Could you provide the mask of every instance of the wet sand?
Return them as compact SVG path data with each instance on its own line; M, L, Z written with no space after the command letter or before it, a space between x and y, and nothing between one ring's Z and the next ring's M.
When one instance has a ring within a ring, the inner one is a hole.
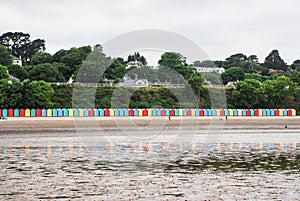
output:
M153 149L146 151L137 144L132 142L136 148L132 152L131 147L122 145L119 150L116 144L105 143L102 149L96 139L97 133L81 139L88 144L92 142L99 146L84 148L77 146L70 146L69 142L74 142L79 139L73 134L76 129L94 130L99 128L108 132L114 131L118 135L105 138L114 140L119 139L122 134L119 130L131 129L142 135L148 135L147 129L155 130L160 127L166 129L163 134L158 136L163 139L165 133L171 134L177 132L187 134L186 130L198 128L202 130L223 128L229 134L223 135L216 135L215 141L225 142L225 140L233 141L245 140L248 144L251 140L261 142L274 140L278 143L283 141L274 137L280 136L289 143L298 141L300 132L300 117L231 117L227 120L223 117L172 117L170 122L168 117L120 117L84 118L58 117L56 118L10 118L6 121L0 121L1 150L0 155L0 200L204 200L299 200L299 147L293 148L283 146L279 149L269 146L258 150L249 147L244 149L237 147L233 150L226 150L219 152L213 150L196 152L188 151L161 149L153 142ZM266 131L265 135L260 135L262 130ZM82 137L88 132L83 131ZM247 131L253 135L247 136ZM282 133L283 130L291 133ZM204 141L209 141L205 136Z

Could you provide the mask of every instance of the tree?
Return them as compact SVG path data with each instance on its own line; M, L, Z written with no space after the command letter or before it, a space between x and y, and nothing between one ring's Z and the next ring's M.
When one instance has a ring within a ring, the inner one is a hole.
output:
M17 78L21 81L22 81L28 78L28 73L23 66L15 65L15 64L13 65L9 65L8 68L9 74Z
M50 84L45 82L46 81L32 81L30 84L30 85L32 92L32 97L33 103L32 108L51 108L53 105L51 98L54 93L54 91Z
M250 62L257 63L258 63L258 59L257 55L250 55L247 60Z
M288 77L284 76L279 76L277 79L265 81L262 86L263 91L266 98L266 101L264 102L264 106L270 108L280 108L289 107L291 101L295 92L296 88L296 84L289 79Z
M35 65L45 63L52 63L53 59L51 54L44 52L39 52L35 53L32 57L32 58L30 62L31 65Z
M264 62L264 66L269 69L281 70L285 71L287 70L287 66L283 59L280 56L278 50L272 50L270 54L266 57Z
M48 82L65 82L65 80L61 73L59 72L57 68L56 68L52 65L48 63L44 64L39 64L34 66L28 71L29 77L32 80L42 80Z
M9 76L7 72L7 67L5 66L0 65L0 79L8 79L8 75Z
M221 77L222 79L224 84L226 84L231 81L239 81L244 80L245 73L244 72L240 67L232 67L228 69L223 73L222 72Z
M2 65L6 66L12 64L12 59L9 49L4 46L0 45L0 65Z
M120 80L125 75L126 71L126 67L122 62L121 58L114 59L112 63L110 65L106 70L104 74L105 78L110 79L116 80L116 79Z
M12 55L17 57L21 57L24 63L29 62L31 58L36 52L45 50L45 41L42 39L37 39L33 41L30 40L30 36L28 33L16 32L15 33L11 32L7 32L0 36L0 45L1 45L5 46L11 50Z
M63 63L53 62L52 65L54 68L58 69L58 70L62 75L67 82L72 76L74 72L71 67L68 66Z
M186 65L186 58L181 55L180 53L170 52L165 52L165 53L161 55L161 59L158 62L158 63L160 66L164 66L173 68L178 65Z
M201 67L215 67L216 66L214 62L210 60L205 60L201 62L199 61L194 61L193 64L194 66Z
M300 71L300 60L296 60L292 63L291 67L293 70Z
M259 108L263 99L263 93L262 89L261 84L258 80L252 79L246 79L243 81L238 82L236 87L233 91L234 104L236 108Z
M216 85L221 85L222 83L221 77L219 73L213 72L209 72L205 73L201 73L202 77L206 80L210 82L211 84Z
M248 79L254 79L260 81L262 83L267 80L271 78L268 76L264 76L259 74L253 73L245 73L245 80Z
M188 82L194 91L196 95L197 94L199 98L197 99L200 99L200 89L203 85L204 84L204 80L201 75L195 74L191 76L188 80Z
M133 55L129 55L127 59L127 62L126 63L133 61L138 61L142 63L142 65L147 65L147 62L145 57L140 55L139 52L134 53Z
M228 62L226 66L226 68L234 67L238 66L236 67L241 67L243 63L247 61L247 56L241 53L236 54L229 56L231 57L226 58L227 63Z
M18 81L13 81L12 83L8 83L7 80L3 79L0 82L0 108L20 108L21 105L24 92L22 84Z
M74 75L79 69L79 68L83 62L84 61L86 60L88 56L91 52L91 47L89 46L81 46L83 47L76 48L74 47L69 50L60 50L53 55L53 61L58 63L62 63L66 65L61 68L61 70L66 72L64 73L63 73L65 78L68 79L70 78L70 75Z

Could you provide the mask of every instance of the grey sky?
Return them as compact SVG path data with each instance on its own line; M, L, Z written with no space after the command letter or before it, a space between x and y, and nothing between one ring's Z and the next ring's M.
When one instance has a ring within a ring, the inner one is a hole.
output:
M41 0L29 0L25 1L9 0L0 0L0 12L1 16L0 29L1 34L10 31L20 31L30 33L32 39L41 38L46 40L46 51L53 53L61 49L68 49L75 46L100 44L120 34L141 29L161 29L175 32L184 35L199 45L208 55L212 59L224 59L234 53L256 54L262 62L272 49L278 49L283 59L288 63L300 58L300 28L299 24L300 20L299 10L300 4L298 0L253 0L249 1L243 0L211 0L207 1L199 0L184 1L178 0L112 0L108 1L100 0L69 0L55 0L51 1Z

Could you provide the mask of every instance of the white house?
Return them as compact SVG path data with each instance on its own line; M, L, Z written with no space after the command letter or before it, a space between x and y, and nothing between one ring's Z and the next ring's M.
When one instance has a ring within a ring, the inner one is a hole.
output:
M123 78L122 82L120 82L116 85L120 86L124 86L139 87L144 87L149 86L149 81L146 79L138 79L137 77L134 79L132 79L126 75Z
M14 56L12 56L12 60L14 61L11 63L17 65L22 66L22 59Z
M197 72L200 73L214 73L212 72L220 73L220 74L226 71L225 70L223 67L195 67Z
M136 61L131 61L126 64L126 69L127 69L134 66L137 67L141 67L142 66L142 62L135 60Z

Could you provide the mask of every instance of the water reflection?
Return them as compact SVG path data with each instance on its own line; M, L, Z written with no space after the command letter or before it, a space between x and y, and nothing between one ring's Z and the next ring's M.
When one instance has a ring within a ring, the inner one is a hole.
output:
M295 200L299 199L300 167L300 143L260 143L256 144L250 143L195 143L149 142L115 142L80 144L71 143L66 145L47 144L5 145L0 146L0 185L1 191L0 196L1 200L11 199L16 200L52 199L106 200L128 200L132 199L143 200L242 200Z

